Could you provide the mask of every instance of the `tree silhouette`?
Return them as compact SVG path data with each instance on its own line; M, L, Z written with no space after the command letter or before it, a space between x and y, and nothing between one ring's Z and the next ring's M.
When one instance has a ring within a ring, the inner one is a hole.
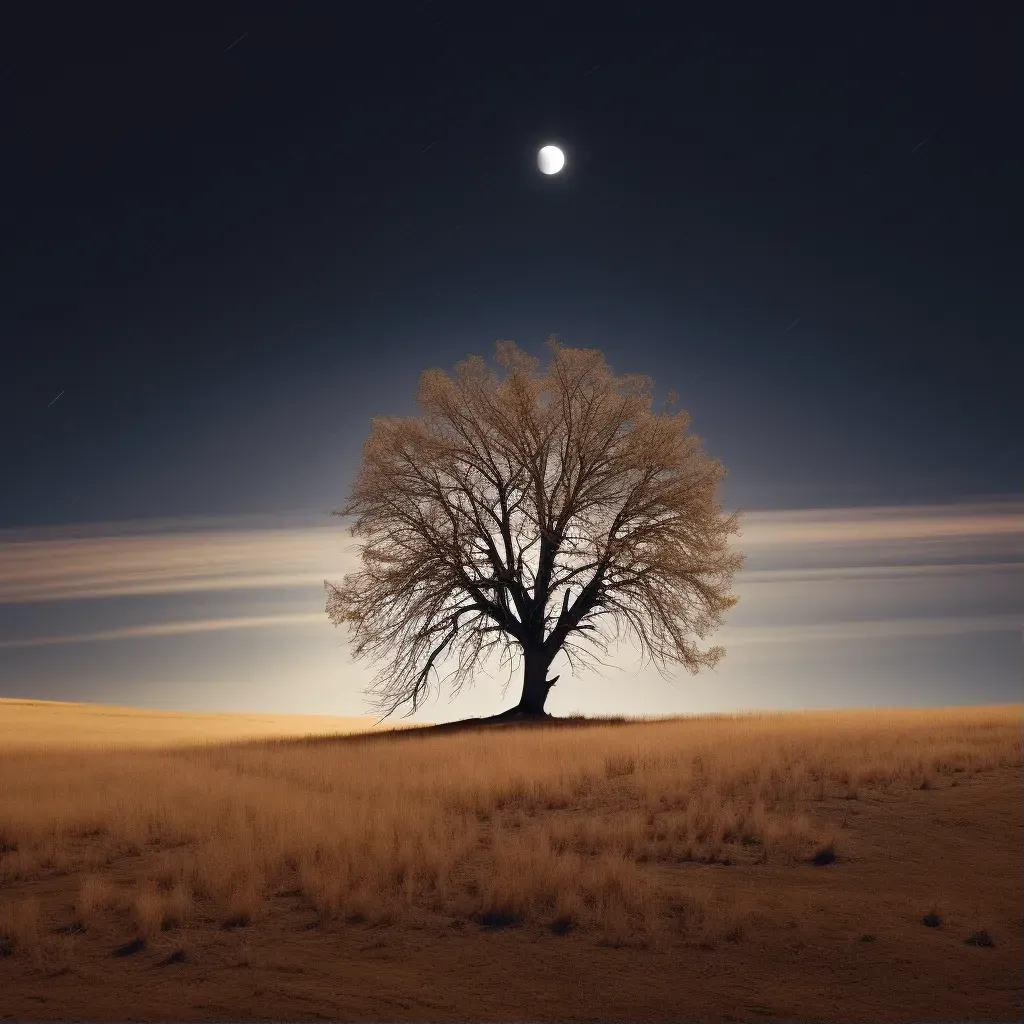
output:
M613 640L631 636L645 659L664 672L674 664L694 673L722 658L723 648L699 649L693 638L704 640L738 599L727 592L743 557L729 550L728 537L738 531L738 515L725 516L715 494L725 468L705 455L684 411L654 411L650 378L614 375L600 351L564 347L551 338L548 369L511 342L497 342L497 372L475 355L456 365L454 376L433 368L422 373L418 394L421 416L375 418L348 504L333 514L354 518L353 535L361 540L362 567L337 585L326 582L328 617L350 627L354 655L382 665L369 690L385 718L406 703L414 712L439 677L449 679L456 694L492 651L510 665L523 661L523 685L519 703L500 717L541 716L554 679L547 674L555 655L564 651L571 667L596 664Z

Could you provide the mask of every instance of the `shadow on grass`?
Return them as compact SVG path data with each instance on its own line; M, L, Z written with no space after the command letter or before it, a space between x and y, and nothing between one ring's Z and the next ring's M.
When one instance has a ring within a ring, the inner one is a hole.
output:
M824 866L835 863L837 858L833 845L829 844L816 852L810 859L810 863L815 866Z
M523 920L519 914L497 910L490 910L477 915L475 919L482 926L489 929L498 929L514 927L521 925Z
M113 950L112 956L123 957L129 956L146 949L147 944L144 938L135 938Z
M539 716L505 713L483 718L474 718L432 725L400 726L384 731L300 737L278 737L268 740L240 740L237 745L265 744L269 742L281 746L311 746L385 743L461 733L516 729L547 729L552 730L571 729L631 723L635 721L621 715L603 718ZM636 723L644 722L639 718Z

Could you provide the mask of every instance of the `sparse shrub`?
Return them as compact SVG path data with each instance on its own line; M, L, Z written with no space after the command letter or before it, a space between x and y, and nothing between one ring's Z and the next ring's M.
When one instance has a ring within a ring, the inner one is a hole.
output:
M108 909L116 903L116 892L104 879L91 875L82 880L74 906L76 922L86 927L90 927L94 925L103 911Z
M164 919L164 901L163 897L152 883L143 883L134 894L130 902L130 910L133 923L140 937L144 939L151 940L161 931Z
M582 899L581 916L583 921L589 920L604 936L621 944L631 938L641 938L655 931L658 921L658 901L648 879L633 862L617 857L605 856L589 864L580 875L579 888Z
M226 928L246 927L256 918L263 904L264 897L260 888L253 880L239 882L232 888L227 901L227 913L222 925Z
M164 898L163 914L161 925L162 930L170 930L184 924L191 912L193 903L191 893L187 884L182 880L177 882L171 890Z
M934 909L923 916L921 923L925 926L931 928L937 928L941 927L942 919Z
M611 756L605 759L604 770L606 778L610 779L632 775L636 770L637 765L635 757L618 755L616 756Z
M972 933L964 940L965 944L977 947L990 948L995 947L995 942L987 931L983 929Z

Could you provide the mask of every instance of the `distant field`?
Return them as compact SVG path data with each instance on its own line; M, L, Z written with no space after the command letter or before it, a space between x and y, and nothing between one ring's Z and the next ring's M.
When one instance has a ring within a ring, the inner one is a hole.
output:
M303 732L300 719L253 716L203 716L0 701L0 955L1 1012L21 1017L358 1017L362 1019L690 1017L713 1019L1013 1019L1020 1011L1022 706L736 715L613 724L489 727L454 733L246 739ZM317 732L366 730L365 721L311 719Z
M199 713L153 710L103 705L0 698L0 750L81 747L164 746L205 741L221 742L261 737L300 736L316 732L346 733L367 731L373 729L373 719L294 715Z

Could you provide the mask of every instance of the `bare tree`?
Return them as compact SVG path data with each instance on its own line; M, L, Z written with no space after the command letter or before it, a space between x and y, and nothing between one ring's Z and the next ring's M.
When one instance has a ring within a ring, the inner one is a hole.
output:
M520 703L501 717L542 715L553 680L546 675L556 654L564 651L571 667L595 665L611 641L630 635L662 673L675 664L693 673L720 660L722 647L700 650L694 641L711 634L738 599L727 592L743 558L729 549L728 538L738 531L738 515L725 516L715 494L725 469L705 455L684 411L653 411L652 381L642 376L615 376L599 351L563 347L552 338L547 370L512 342L497 343L498 373L477 356L458 363L453 377L435 368L422 373L418 396L422 416L375 418L350 499L336 514L353 518L363 565L337 586L327 582L329 619L350 626L354 654L383 664L370 689L385 718L406 702L415 710L428 694L441 666L457 693L492 651L506 663L524 663Z

